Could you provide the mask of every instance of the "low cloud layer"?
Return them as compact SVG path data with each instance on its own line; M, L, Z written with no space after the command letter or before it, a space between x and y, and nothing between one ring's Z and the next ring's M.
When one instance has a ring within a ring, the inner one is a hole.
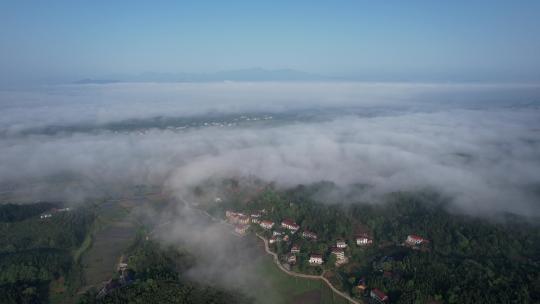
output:
M217 284L231 290L240 290L249 297L255 299L257 303L267 304L282 303L282 296L273 287L271 282L265 276L261 276L260 270L264 267L261 263L266 259L266 263L273 263L271 258L262 250L262 243L253 235L244 238L232 234L232 227L227 224L210 220L209 217L183 204L179 204L177 209L162 215L160 219L161 226L153 234L162 242L186 248L197 257L196 265L185 274L189 278L205 284Z
M357 183L370 185L363 198L375 202L377 197L390 191L432 189L451 197L457 210L477 215L504 212L540 216L540 112L535 86L495 86L338 84L242 84L209 84L195 88L180 85L156 94L157 98L173 89L184 92L175 104L173 97L153 104L154 85L145 84L129 94L111 93L109 87L93 86L86 95L78 90L69 101L67 90L59 89L62 101L51 102L51 109L46 104L52 98L34 93L20 104L3 100L4 110L0 125L9 135L0 139L0 184L7 185L15 181L42 180L50 176L71 175L85 181L80 188L63 189L56 194L80 199L85 197L87 191L113 184L153 183L163 185L178 193L211 177L254 176L285 186L328 180L344 187ZM272 125L251 125L247 127L198 127L179 131L153 128L131 132L115 133L106 130L48 135L16 135L19 130L30 127L75 123L79 120L98 122L167 115L187 116L206 112L217 104L223 112L239 113L257 110L278 111L297 111L301 108L317 108L324 112L324 107L361 107L357 112L344 111L339 115L313 121L284 120ZM96 90L106 90L104 99L98 102L90 101ZM365 116L360 113L377 107L376 115ZM229 94L219 103L219 94L228 90ZM45 117L28 117L41 111ZM132 108L128 96L134 99ZM39 188L38 195L47 189Z
M540 84L443 84L332 82L285 83L263 82L253 83L217 82L215 83L178 83L174 84L144 83L134 84L126 83L99 85L74 85L43 87L28 91L0 91L0 134L16 133L31 128L59 125L93 124L98 125L132 119L142 119L159 116L182 117L212 113L275 112L321 108L365 107L368 108L383 107L387 110L404 108L425 111L436 109L460 107L482 107L505 104L527 104L537 101L540 95Z

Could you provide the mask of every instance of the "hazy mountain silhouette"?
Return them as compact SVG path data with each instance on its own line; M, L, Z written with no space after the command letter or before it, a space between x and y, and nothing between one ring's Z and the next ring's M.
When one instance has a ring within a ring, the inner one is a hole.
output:
M105 79L96 79L90 78L79 80L73 83L80 84L100 84L122 82L197 82L220 81L304 81L331 80L331 77L290 69L281 69L271 70L260 68L243 69L221 71L214 73L167 73L147 72L136 75L114 75Z

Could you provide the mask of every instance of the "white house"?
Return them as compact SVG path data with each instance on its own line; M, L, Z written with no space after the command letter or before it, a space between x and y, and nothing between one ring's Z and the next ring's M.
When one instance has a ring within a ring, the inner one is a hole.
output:
M123 271L127 270L128 266L128 264L126 263L119 263L118 265L118 269L119 271Z
M316 254L311 254L310 256L309 263L313 265L321 265L323 264L323 260L322 255Z
M273 228L274 224L274 222L267 220L263 220L260 224L261 227L268 230Z
M307 231L303 231L302 236L307 239L312 239L316 240L317 239L317 235L313 232Z
M359 246L364 246L372 244L373 240L366 234L356 235L356 244Z
M336 245L337 248L345 248L347 247L347 243L343 240L337 240Z

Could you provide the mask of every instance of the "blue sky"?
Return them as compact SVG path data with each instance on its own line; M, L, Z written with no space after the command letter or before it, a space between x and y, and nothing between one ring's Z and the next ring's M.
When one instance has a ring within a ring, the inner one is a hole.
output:
M314 73L371 80L473 80L532 81L540 79L540 1L421 1L248 1L99 1L0 1L0 84L65 81L115 74L136 74L144 72L213 72L222 70L260 67L269 69L290 68Z

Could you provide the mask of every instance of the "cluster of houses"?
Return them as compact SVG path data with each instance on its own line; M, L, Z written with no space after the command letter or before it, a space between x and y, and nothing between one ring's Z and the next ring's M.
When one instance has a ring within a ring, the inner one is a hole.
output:
M347 257L345 255L345 248L347 247L347 243L343 240L337 240L336 242L336 246L331 249L331 253L336 257L336 261L335 265L338 266L347 263L348 261Z
M256 212L249 215L240 212L226 211L226 217L229 222L235 225L235 232L239 235L246 235L250 223L256 224L265 230L272 231L272 235L268 241L271 244L278 243L282 241L289 242L289 235L278 229L274 229L277 224L270 220L262 220L261 218L265 211L261 210L260 212ZM336 257L335 265L338 266L349 262L344 250L349 246L345 240L337 239L334 247L331 248L331 254ZM369 233L365 232L361 232L356 235L354 240L357 246L368 246L373 244L373 240ZM295 234L300 230L300 226L294 221L290 219L284 219L279 227L291 234ZM429 242L430 241L417 235L408 235L404 243L406 245L414 248L418 246ZM300 252L300 246L296 244L292 244L290 251L285 258L286 262L290 265L297 263L297 256ZM379 289L375 288L370 291L370 297L379 302L383 303L389 300L388 296ZM309 257L309 265L319 266L324 263L323 255L316 253L311 253ZM301 234L304 239L316 241L318 237L316 233L304 229ZM368 288L364 279L361 279L356 287L363 292Z
M40 219L44 219L51 218L54 213L65 212L71 211L69 207L66 208L63 208L59 209L55 208L51 209L48 213L44 213L40 215Z
M229 223L235 224L234 232L241 236L246 235L249 228L249 225L251 221L250 216L240 212L226 211L226 217Z
M112 291L116 289L130 284L134 282L134 277L132 272L128 268L128 264L122 262L118 264L117 270L118 274L118 279L112 278L105 282L105 283L98 293L96 298L102 298L106 295Z
M283 230L293 234L297 233L301 227L294 220L288 219L284 219L279 226L280 229L274 229L278 227L274 221L261 219L262 215L267 212L264 210L252 213L250 215L240 212L236 212L228 210L225 215L228 222L235 225L234 232L241 236L246 234L250 224L256 224L265 230L272 231L272 235L268 240L269 244L273 244L285 241L289 241L289 235L283 232ZM336 257L336 266L344 264L348 262L345 252L348 243L340 239L336 241L336 245L331 249L331 253ZM373 240L368 233L361 233L356 236L355 241L358 246L366 246L372 244ZM290 264L295 264L297 260L296 254L300 253L300 247L293 244L289 253L286 257L286 261ZM309 259L310 265L322 265L324 262L322 254L312 253ZM316 233L308 230L303 230L301 235L304 239L315 241L319 238Z

